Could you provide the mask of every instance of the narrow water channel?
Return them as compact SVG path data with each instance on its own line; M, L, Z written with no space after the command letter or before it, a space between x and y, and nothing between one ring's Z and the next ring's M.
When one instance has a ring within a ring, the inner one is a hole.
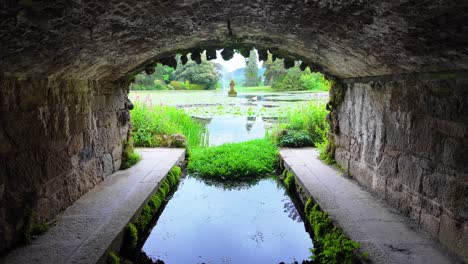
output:
M166 264L193 263L237 263L241 264L276 263L301 263L309 258L311 254L309 249L313 247L311 238L293 202L275 176L260 179L251 184L240 186L230 186L208 183L188 174L182 181L178 189L169 201L141 249L154 261L161 260ZM277 124L280 108L281 104L292 104L322 98L322 95L301 93L287 93L244 95L232 98L216 93L212 94L213 100L207 101L206 96L194 100L191 95L191 101L185 103L179 98L187 97L187 93L181 93L177 97L182 102L173 102L173 104L183 108L207 126L207 141L209 146L217 146L225 143L240 142L265 137L265 131ZM217 101L217 105L204 104Z
M301 262L309 258L312 242L303 222L291 199L286 193L283 187L273 178L264 178L249 186L226 188L210 185L192 176L187 176L181 183L178 189L165 208L143 247L143 251L155 261L159 259L167 263L288 263Z

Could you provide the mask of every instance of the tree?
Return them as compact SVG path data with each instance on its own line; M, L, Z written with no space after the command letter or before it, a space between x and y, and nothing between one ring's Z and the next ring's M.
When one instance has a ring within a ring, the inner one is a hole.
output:
M245 70L245 79L244 86L248 87L253 86L258 86L261 82L261 78L258 74L259 69L257 61L257 53L255 50L251 50L249 58L246 61L247 66Z
M279 77L286 75L287 71L284 67L283 62L283 60L279 59L277 59L273 62L271 53L269 53L268 58L268 60L264 62L263 67L265 68L264 77L265 77L264 84L268 86L272 85Z
M173 68L158 63L155 68L155 72L149 76L145 73L138 74L135 78L135 82L131 87L132 90L167 90L168 88L166 84L170 82L171 78L171 75L174 70Z
M217 83L219 79L218 73L215 68L214 63L207 61L205 56L202 56L202 60L200 65L190 59L184 66L179 60L177 68L173 73L173 79L182 82L188 81L193 84L203 85L205 89L215 89Z

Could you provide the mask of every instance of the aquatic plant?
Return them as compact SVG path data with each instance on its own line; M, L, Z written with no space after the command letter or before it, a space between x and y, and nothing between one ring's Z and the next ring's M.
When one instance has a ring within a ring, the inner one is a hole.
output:
M201 177L229 179L239 179L256 176L273 172L275 168L278 157L278 149L270 140L264 139L259 139L238 143L229 143L218 146L207 148L196 148L192 150L191 156L187 167L189 172L197 174Z
M199 122L194 120L183 111L174 107L161 105L157 106L153 106L148 104L139 103L135 103L135 108L131 111L132 129L135 145L135 146L144 147L171 147L180 146L178 142L180 137L174 137L178 134L183 135L187 140L188 147L191 147L204 145L204 141L205 127Z

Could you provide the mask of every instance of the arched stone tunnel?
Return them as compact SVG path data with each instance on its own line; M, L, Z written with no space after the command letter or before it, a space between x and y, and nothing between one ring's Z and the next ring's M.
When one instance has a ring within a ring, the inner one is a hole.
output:
M286 58L299 59L314 69L320 69L335 80L330 103L331 140L336 160L361 184L409 217L448 248L467 259L468 253L468 26L468 3L461 1L362 1L320 0L288 1L267 0L139 1L116 0L108 1L87 0L79 1L10 1L0 2L0 251L4 252L20 239L26 228L34 223L51 219L98 183L120 167L123 140L127 138L129 127L127 100L128 87L133 75L156 61L166 61L175 54L215 47L227 48L250 47L270 51Z

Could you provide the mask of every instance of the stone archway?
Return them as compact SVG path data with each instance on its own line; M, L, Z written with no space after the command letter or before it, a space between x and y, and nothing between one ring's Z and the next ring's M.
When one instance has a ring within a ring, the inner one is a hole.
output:
M128 113L126 101L130 76L147 65L170 56L177 52L209 47L255 46L274 51L286 57L302 59L310 65L321 68L341 84L334 91L332 118L336 158L358 181L376 192L459 254L468 256L464 242L468 236L467 183L467 108L468 30L465 23L468 5L451 1L396 2L387 0L378 2L321 0L315 1L282 1L268 0L246 1L118 1L106 2L90 0L86 1L6 1L0 12L0 188L0 239L2 252L20 237L28 223L51 218L119 167L122 141L128 133Z

